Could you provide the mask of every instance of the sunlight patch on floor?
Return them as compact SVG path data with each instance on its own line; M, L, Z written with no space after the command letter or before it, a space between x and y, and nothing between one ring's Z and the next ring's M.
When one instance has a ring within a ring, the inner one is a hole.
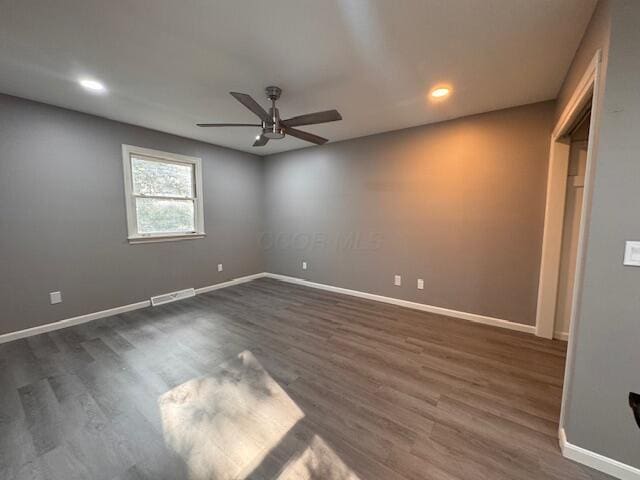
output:
M300 409L262 367L250 352L246 351L221 366L210 376L190 380L162 395L159 400L164 435L167 445L182 457L187 466L191 480L218 479L242 479L256 468L268 453L304 415Z
M359 477L348 468L340 458L324 441L320 436L314 435L307 448L296 458L287 463L277 477L278 480L291 480L295 479L308 480L359 480Z
M209 376L192 379L162 395L158 401L166 444L185 461L190 480L243 480L257 474L262 479L265 471L270 471L269 478L283 480L359 480L356 476L323 439L302 422L304 413L277 382L267 372L251 352L245 351L218 367Z

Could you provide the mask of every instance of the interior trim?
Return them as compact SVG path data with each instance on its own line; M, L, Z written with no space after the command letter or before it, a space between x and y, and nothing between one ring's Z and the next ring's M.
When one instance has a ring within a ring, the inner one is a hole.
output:
M162 236L136 236L128 237L128 242L133 245L137 244L152 243L175 241L190 240L204 238L206 237L206 234L194 233L189 233L187 234L177 234Z
M0 344L40 334L45 333L107 317L124 313L152 306L150 300L143 301L87 314L74 317L30 328L7 333L0 335ZM265 272L251 275L240 277L224 282L195 289L196 295L226 287L251 281L265 276Z
M240 277L224 282L216 284L195 289L196 295L205 293L219 289L252 281L256 279L265 277L267 274L263 272L241 277Z
M282 281L367 299L427 312L466 320L478 323L533 334L535 333L535 326L515 323L507 320L444 308L355 290L312 282L299 278L277 274L262 272L256 274L240 277L224 282L195 289L196 295L201 294L239 284L249 282L256 279L266 277ZM140 302L78 316L26 329L0 335L0 344L28 337L111 316L151 306L150 300Z
M574 285L571 303L571 315L564 376L559 424L560 428L565 428L565 416L568 405L568 393L571 389L572 377L574 366L575 344L577 328L580 321L580 304L582 293L583 271L586 260L586 250L587 234L589 229L592 199L599 141L600 117L603 109L602 86L604 72L602 72L602 51L598 49L582 79L563 115L565 126L571 123L571 111L576 111L581 101L588 97L591 90L591 100L592 109L589 133L585 176L576 261L574 279ZM536 321L537 328L541 328L543 321L554 326L555 318L546 318L537 316ZM558 123L558 132L562 133L562 123ZM543 235L543 246L546 233L546 229ZM559 267L555 274L559 273ZM538 315L542 314L538 309ZM557 291L552 294L557 295Z
M569 333L567 332L558 331L554 331L553 338L565 341L568 341L569 335Z
M30 328L7 333L0 335L0 344L60 329L88 322L94 320L148 307L151 305L150 299L143 301L100 311L69 318L54 322Z
M640 469L631 466L594 452L572 444L568 442L564 428L559 429L559 440L560 448L564 457L585 465L622 480L640 480Z
M324 284L312 282L304 279L277 274L269 273L265 273L266 277L287 282L357 297L404 307L427 312L466 320L482 324L499 327L531 334L535 334L535 326L520 324L506 320L487 316L419 303L350 289Z
M596 160L597 136L600 108L600 73L602 58L602 50L597 50L595 54L554 128L550 140L549 163L547 181L545 211L536 314L536 335L551 339L554 333L557 293L561 256L562 233L564 225L564 214L570 146L563 138L583 113L586 106L591 105L591 127L589 133L583 204L581 211L580 232L578 242L577 258L573 296L570 332L575 324L577 299L580 294L585 235L589 219L592 177Z

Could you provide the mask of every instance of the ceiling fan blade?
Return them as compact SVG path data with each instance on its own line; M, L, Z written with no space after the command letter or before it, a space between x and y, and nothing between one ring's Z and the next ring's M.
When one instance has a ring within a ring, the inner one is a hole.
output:
M234 123L197 123L199 124L195 124L199 127L260 127L263 125L259 124L254 124Z
M330 110L312 113L298 116L282 121L282 124L290 127L307 125L324 123L342 120L342 117L338 111L334 109L335 110Z
M328 139L319 136L287 126L283 127L285 133L300 139L313 143L320 145L326 143Z
M266 145L269 140L269 138L264 136L265 135L261 135L253 144L254 147L262 146Z
M272 120L268 113L248 94L233 92L229 92L232 96L250 110L262 120L266 123L270 123Z

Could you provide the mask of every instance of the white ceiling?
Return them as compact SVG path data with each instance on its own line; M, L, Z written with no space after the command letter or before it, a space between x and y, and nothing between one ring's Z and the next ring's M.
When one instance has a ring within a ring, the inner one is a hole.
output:
M265 106L264 87L274 84L284 88L279 107L283 118L336 107L345 119L340 122L302 128L335 141L555 98L597 0L159 0L0 0L0 91L254 153L272 153L311 145L292 137L272 142L262 148L251 147L257 128L202 129L194 126L195 122L254 122L254 116L227 93L231 90L248 93ZM100 96L88 94L75 83L79 76L97 77L107 85L110 93ZM433 104L428 99L428 90L437 83L449 83L455 90L449 101Z

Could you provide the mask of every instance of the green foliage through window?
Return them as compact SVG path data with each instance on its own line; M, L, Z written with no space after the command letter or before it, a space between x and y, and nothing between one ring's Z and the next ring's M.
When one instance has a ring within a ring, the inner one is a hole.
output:
M138 234L173 233L186 233L195 231L194 178L194 166L190 164L184 164L154 160L136 156L131 156L131 166L137 223Z
M136 207L138 227L138 232L142 234L157 233L177 233L192 232L195 230L194 223L194 206L192 200L183 200L152 198L136 198Z
M193 165L189 164L179 164L146 159L133 156L132 160L133 193L151 196L172 197L179 197L188 198L193 196Z

